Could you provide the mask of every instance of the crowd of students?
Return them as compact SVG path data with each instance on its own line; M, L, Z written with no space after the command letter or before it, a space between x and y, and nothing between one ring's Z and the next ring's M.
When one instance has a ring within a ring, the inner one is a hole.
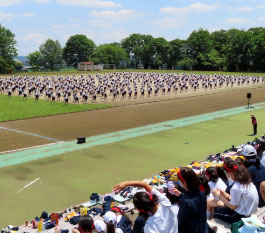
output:
M0 78L0 93L6 93L10 99L12 95L22 96L24 100L28 97L34 96L37 103L40 96L53 102L59 101L63 98L64 103L68 104L70 100L74 103L82 102L87 103L88 101L95 102L98 98L103 101L107 101L110 96L112 100L122 99L121 100L127 99L148 97L168 94L173 93L181 93L190 90L195 91L199 89L206 90L210 90L218 88L238 86L253 85L261 83L265 83L265 77L261 76L237 75L201 74L171 73L139 72L117 72L113 73L80 75L64 76L46 76L42 77L38 76L14 76L6 78Z

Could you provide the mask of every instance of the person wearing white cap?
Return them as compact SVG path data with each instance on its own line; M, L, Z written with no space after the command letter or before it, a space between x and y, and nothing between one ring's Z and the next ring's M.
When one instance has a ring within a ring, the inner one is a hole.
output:
M106 223L107 231L105 232L110 233L123 233L123 232L120 228L116 228L117 218L116 214L114 212L110 211L106 212L104 216L103 215L104 221Z
M106 233L107 231L106 223L102 220L97 220L93 223L95 224L95 228L98 233Z
M260 160L257 157L257 152L255 148L251 145L248 145L244 146L242 153L244 155L245 159L244 165L248 170L251 176L253 182L257 189L259 197L259 207L263 207L265 206L265 202L262 197L260 189L260 186L263 181L265 181L265 168L262 164L261 166Z

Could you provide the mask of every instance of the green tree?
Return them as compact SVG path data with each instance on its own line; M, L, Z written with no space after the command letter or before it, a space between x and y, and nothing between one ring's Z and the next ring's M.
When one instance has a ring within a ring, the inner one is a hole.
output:
M252 70L261 72L260 71L264 72L265 70L265 28L252 28L248 30L253 36L253 47L252 52L253 62L252 66L253 66Z
M151 51L149 47L148 48L148 44L152 39L153 38L151 35L131 34L131 35L123 40L122 39L121 45L122 47L127 53L130 57L132 60L133 58L135 68L138 68L141 61L142 62L146 64L147 64L151 61L146 57L150 54L147 54Z
M14 47L16 46L15 35L8 29L7 29L0 24L0 71L1 73L5 73L11 70L14 64L14 57L18 56L17 55L17 49Z
M39 51L35 51L35 52L29 54L27 57L29 61L29 64L34 68L32 69L39 70L42 64L42 59L41 55Z
M63 50L63 58L68 66L72 65L73 64L77 66L78 62L89 61L92 57L92 55L96 46L95 43L84 35L76 34L78 35L71 36L68 40Z
M228 42L225 49L227 70L232 71L245 71L249 70L252 62L253 44L253 36L251 32L238 30L236 29L232 29L228 31Z
M39 51L41 55L41 62L44 67L52 70L53 72L55 65L60 65L63 63L62 56L62 51L61 46L58 40L54 41L50 39L48 39L45 43L40 46Z
M184 41L179 39L176 39L169 42L168 59L167 64L169 69L173 67L179 63L179 61L183 59L185 55L184 46Z
M128 60L128 56L125 50L117 45L116 43L111 43L113 44L104 44L97 47L94 52L93 56L93 60L95 63L114 64L118 65L121 62L119 61Z
M155 38L150 41L151 50L152 54L152 68L158 68L165 64L167 64L168 60L169 54L168 54L170 46L167 40L163 38Z

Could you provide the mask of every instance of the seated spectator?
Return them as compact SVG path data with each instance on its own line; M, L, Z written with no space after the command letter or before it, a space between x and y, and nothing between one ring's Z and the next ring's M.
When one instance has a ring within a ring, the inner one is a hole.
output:
M246 145L243 149L243 154L245 158L245 166L248 170L251 176L253 184L255 185L258 192L259 198L259 207L263 207L265 206L265 202L261 196L260 187L261 182L265 181L265 167L260 164L260 160L257 157L257 153L256 149L252 146L250 145Z
M115 207L111 208L111 211L115 213L117 217L117 221L116 226L121 229L124 233L131 233L131 228L133 224L129 217L118 207Z
M94 222L92 217L88 215L83 215L85 216L81 216L81 217L78 224L78 229L74 229L73 232L74 233L91 233L93 231L94 227Z
M120 191L124 189L128 186L143 187L147 192L139 192L134 195L133 200L134 205L137 210L142 213L142 215L146 221L144 228L144 232L147 233L161 232L174 233L178 232L177 225L177 220L170 202L164 195L145 182L139 181L128 181L117 184L113 189L115 191Z
M222 179L218 177L217 169L214 167L210 167L206 169L205 174L207 178L210 189L210 197L213 198L212 191L216 189L219 189L225 191L227 187L227 186L223 181Z
M235 181L230 191L230 195L225 192L226 191L220 190L214 190L213 192L214 196L221 200L214 206L207 206L210 211L214 210L213 218L217 218L229 223L233 223L238 221L242 218L248 217L257 211L259 199L258 198L258 194L257 190L255 186L251 181L250 175L248 171L245 167L236 165L236 162L230 159L224 163L224 168L226 172L228 178L230 178Z
M205 192L200 190L201 186L199 179L194 171L190 168L185 167L180 169L177 175L180 181L181 186L186 190L182 193L178 192L180 193L175 192L176 195L180 196L180 205L178 215L178 228L180 233L203 233L207 232L208 227L206 223L206 196Z
M123 232L120 228L116 227L117 222L117 218L115 213L111 211L107 211L109 212L106 212L104 216L103 215L104 221L106 224L107 231L105 232L110 233L123 233Z

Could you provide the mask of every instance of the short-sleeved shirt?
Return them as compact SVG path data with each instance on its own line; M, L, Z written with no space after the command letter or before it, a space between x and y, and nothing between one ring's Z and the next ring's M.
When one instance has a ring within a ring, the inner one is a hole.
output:
M214 198L213 194L212 193L213 190L218 189L225 191L227 187L227 186L223 181L221 178L218 178L217 182L209 181L208 183L210 188L210 192L211 192L209 196L211 197L209 198Z
M254 184L252 182L248 185L244 185L237 182L235 182L230 192L231 197L230 204L236 206L235 212L245 216L249 216L257 211L258 208L259 198L257 190Z
M177 233L178 231L177 219L176 216L173 211L172 206L168 198L157 190L153 188L151 191L151 195L156 195L158 198L158 209L154 215L150 216L147 220L144 228L144 232L147 233L159 233L157 232Z

